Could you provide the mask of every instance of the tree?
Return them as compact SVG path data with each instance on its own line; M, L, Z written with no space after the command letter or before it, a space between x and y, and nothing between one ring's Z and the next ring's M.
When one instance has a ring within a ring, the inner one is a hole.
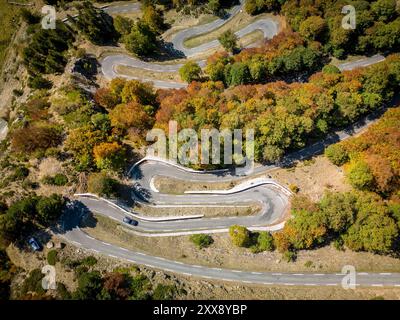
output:
M118 185L117 181L109 177L107 174L103 173L93 173L89 175L88 182L88 192L96 194L100 196L106 196L108 197L114 194L115 194L117 185Z
M349 160L349 156L346 149L344 148L342 144L335 144L328 146L325 150L325 156L334 164L338 166L340 166L347 162Z
M97 103L103 107L109 110L110 110L120 103L121 103L121 97L117 95L116 95L108 88L101 88L96 91L94 98L96 102Z
M309 40L320 40L323 36L326 29L326 26L325 19L319 16L311 16L302 22L300 25L299 31L300 35Z
M377 214L372 214L367 217L359 220L353 225L349 229L344 238L345 243L348 248L355 251L359 251L363 250L380 253L388 253L392 251L395 242L398 235L398 229L395 221L390 217Z
M0 234L3 241L9 242L13 242L17 240L31 228L37 215L36 206L38 200L37 197L28 197L20 200L12 204L8 209L5 214L0 215Z
M195 234L190 237L191 242L192 242L200 249L206 248L206 247L210 246L213 242L213 240L211 236L210 235L202 234Z
M45 73L62 73L67 62L67 60L64 55L67 50L74 39L73 33L68 29L64 23L58 21L56 24L56 30L52 30L37 28L34 33L25 49L23 50L22 55L23 60L31 76L39 76Z
M51 88L53 84L51 81L44 78L40 75L38 75L34 77L30 77L28 80L28 86L33 89L49 89Z
M106 275L104 279L103 297L107 297L111 300L126 300L130 297L131 292L129 284L129 279L128 275L119 273L111 273Z
M247 0L245 4L245 8L246 12L252 15L257 14L263 12L268 12L277 10L280 8L280 4L284 2L285 1L275 0Z
M32 13L29 9L23 8L20 9L20 14L23 20L28 24L35 24L41 21L41 17L35 13Z
M372 11L378 20L385 22L392 19L396 14L396 9L397 5L396 0L379 0L375 2L371 5L371 7Z
M77 290L73 294L73 298L77 300L97 300L101 298L101 294L103 286L103 281L98 271L93 271L91 272L84 272L79 276L78 281L78 286Z
M188 61L179 69L179 73L182 80L186 82L191 83L192 81L196 81L200 80L202 71L200 67L196 62L192 61Z
M254 247L253 251L258 252L269 251L273 251L275 247L274 244L274 240L272 236L269 232L265 231L261 231L263 232L259 232L257 236L257 241Z
M293 211L293 217L286 224L283 230L287 238L291 244L295 249L309 249L321 244L325 241L325 236L327 233L327 229L324 222L323 216L318 212L310 212L306 210L299 210L297 211Z
M230 58L226 52L218 52L211 56L207 59L207 64L205 70L206 74L210 77L210 80L215 81L224 81L224 74L225 66L229 63L231 58Z
M348 227L353 224L356 216L356 202L357 198L351 193L327 193L321 200L319 204L320 209L328 227L332 231L338 233L342 233L347 230Z
M264 148L262 156L262 159L266 161L271 163L275 163L281 161L285 152L284 151L284 150L276 146L270 145L266 145Z
M148 83L144 83L136 80L131 80L125 82L122 89L120 93L121 98L123 103L136 102L141 104L145 106L150 106L153 108L148 110L151 112L156 108L157 101L156 103L156 94L154 93L154 89L152 85Z
M245 3L245 10L248 14L253 15L254 15L258 12L257 3L256 5L256 0L247 0Z
M138 300L145 300L150 298L150 291L152 287L150 281L146 276L142 274L137 275L131 279L130 283L131 295L131 299Z
M218 0L208 0L207 7L211 12L215 14L216 13L218 13L221 7L220 1Z
M134 23L131 19L120 16L116 16L113 21L115 30L119 33L120 37L121 38L122 38L128 35L131 31L134 24Z
M75 159L74 159L77 164L77 170L81 171L90 168L93 164L93 150L94 146L106 140L107 136L107 132L102 132L104 131L94 129L92 125L87 125L71 130L69 134L65 143L65 149L72 153Z
M251 79L250 73L247 65L243 63L239 62L236 62L228 69L229 71L227 78L227 84L231 86L235 86L243 84L249 83Z
M218 39L221 44L227 51L232 52L237 48L237 44L238 38L234 32L233 32L229 29L221 34Z
M60 195L54 194L49 197L40 197L36 205L39 220L46 225L60 216L62 212L65 202L63 198Z
M146 56L153 53L157 50L157 38L156 34L147 24L142 21L138 21L132 28L130 34L125 37L124 42L127 50L139 56Z
M243 226L235 225L234 225L229 228L229 233L231 240L233 244L239 247L245 247L249 246L251 241L250 238L250 233L248 229Z
M173 300L176 294L176 287L172 285L168 285L158 284L154 290L152 298L155 300Z
M143 106L135 102L130 102L126 104L121 104L116 107L111 111L109 115L111 122L112 126L121 128L126 129L133 127L141 132L143 132L151 127L153 121L151 117L147 114Z
M48 264L54 266L56 264L57 260L57 251L55 250L50 250L47 254L47 260Z
M117 142L108 143L110 142L104 142L95 146L93 150L94 157L96 164L99 169L106 169L118 171L125 165L126 157L126 149Z
M351 185L355 188L361 190L371 190L374 186L374 177L368 165L363 161L354 161L350 166L347 172L347 177Z
M79 15L75 19L71 19L73 22L77 30L83 34L88 40L95 44L103 44L115 40L116 36L116 31L114 27L112 18L103 11L95 7L90 1L85 1L76 5L76 6L79 11Z
M165 25L163 17L162 12L156 9L154 5L150 3L146 3L142 8L143 15L142 18L143 22L147 24L155 33L160 34L165 29Z

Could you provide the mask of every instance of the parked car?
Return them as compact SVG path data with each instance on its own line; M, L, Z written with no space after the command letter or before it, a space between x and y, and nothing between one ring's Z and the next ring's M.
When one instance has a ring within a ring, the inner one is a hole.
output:
M138 225L138 221L135 220L128 217L124 217L123 220L124 223L134 226L137 226Z
M33 237L31 237L28 241L29 244L33 251L40 251L41 249L41 247L38 241Z

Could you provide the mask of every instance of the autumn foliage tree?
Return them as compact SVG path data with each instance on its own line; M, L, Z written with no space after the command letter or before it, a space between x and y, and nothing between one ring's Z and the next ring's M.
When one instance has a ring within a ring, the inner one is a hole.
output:
M55 126L47 125L29 125L29 126L17 129L12 133L11 142L12 148L17 152L31 153L38 150L42 150L43 151L51 147L56 147L61 141L61 130Z
M118 171L124 166L126 159L126 151L123 146L122 146L117 142L104 142L100 144L93 147L93 151L94 157L96 164L99 169L106 169Z

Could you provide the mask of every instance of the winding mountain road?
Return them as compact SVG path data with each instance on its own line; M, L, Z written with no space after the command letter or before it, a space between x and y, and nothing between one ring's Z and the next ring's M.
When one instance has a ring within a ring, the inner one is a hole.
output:
M152 221L135 216L139 221L139 226L130 228L137 234L144 233L160 236L183 233L224 232L231 224L241 224L253 229L264 228L282 220L288 201L289 193L281 186L277 185L272 181L266 181L261 185L251 184L239 190L223 193L173 195L159 193L154 186L154 178L161 176L200 182L233 181L241 178L229 172L201 173L191 172L173 165L154 160L143 161L132 169L132 176L139 185L131 192L134 199L144 205L165 206L205 206L221 205L225 206L258 202L262 209L255 216L237 217L175 219L160 221ZM86 196L78 196L65 213L61 225L52 232L77 246L90 251L134 263L171 272L208 279L239 282L249 284L295 286L340 286L344 277L341 273L326 274L322 273L280 273L233 270L186 264L133 251L95 239L84 232L79 227L82 217L91 211L120 222L124 216L131 213L104 200ZM110 79L120 76L146 81L147 79L130 77L119 74L115 69L118 64L158 72L176 72L181 65L152 64L124 55L113 55L105 58L102 62L102 70L105 76ZM360 131L372 123L381 113L377 112L347 129L333 133L325 139L302 150L293 153L285 158L284 165L320 152L328 145L345 139ZM231 9L229 19L215 21L209 24L188 29L176 34L172 41L175 48L190 56L219 45L212 41L195 48L187 48L182 45L186 39L212 30L219 27L241 10L243 3ZM400 287L400 273L357 273L356 286L385 287ZM238 32L240 36L262 29L265 37L272 37L277 31L277 27L267 21L259 20ZM385 57L375 56L339 66L340 70L349 70L382 61ZM130 12L128 10L139 10L140 6L132 4L123 6L103 9L110 13ZM187 85L175 82L152 80L156 87L180 88ZM254 175L267 172L276 165L260 165L254 169ZM204 65L204 60L199 63Z
M161 64L145 62L127 55L121 54L106 56L100 63L102 72L105 77L110 80L117 77L122 77L128 79L140 80L146 82L153 82L154 86L158 88L183 88L187 86L186 83L164 80L160 80L148 79L142 76L134 76L121 73L115 69L119 66L123 66L155 72L177 72L183 64ZM208 33L224 25L243 9L244 0L241 0L240 4L232 8L224 19L218 19L210 23L189 28L176 33L172 38L171 42L173 49L187 57L192 57L219 46L220 44L218 40L213 40L192 48L188 48L183 44L187 39ZM248 25L235 33L240 38L258 30L264 33L264 38L271 38L278 33L279 26L276 20L269 18L258 20ZM102 9L110 14L123 13L140 10L140 4L128 4L103 7ZM205 60L197 60L196 62L202 67L206 66Z
M255 272L239 270L225 269L214 267L188 264L150 255L140 252L131 251L125 248L101 241L94 238L87 234L78 227L80 220L85 213L85 208L77 212L75 204L70 206L71 210L65 213L69 217L68 222L59 227L51 231L76 246L94 253L105 255L111 258L124 260L128 262L178 274L189 277L196 277L207 280L214 280L228 282L238 282L246 285L250 284L271 286L275 285L288 286L320 286L339 287L345 281L345 275L340 272L336 273L307 273ZM355 274L355 287L400 287L400 273L371 273L359 272Z
M120 77L132 80L138 80L146 82L152 82L155 87L167 89L177 89L186 87L187 83L165 80L146 78L142 76L127 75L119 72L115 69L119 66L124 66L148 71L164 73L169 72L176 73L183 64L160 64L143 61L124 54L116 54L105 57L101 62L102 74L109 80ZM193 48L187 48L183 43L188 39L208 33L224 25L243 9L244 0L241 0L239 5L232 7L224 19L218 19L210 23L189 28L176 33L172 38L171 42L175 50L183 54L187 57L193 57L199 54L203 53L220 45L218 40L213 40ZM235 33L240 38L258 30L263 32L265 38L273 38L279 31L279 25L277 21L270 18L260 19L248 25ZM342 71L368 66L382 61L386 58L381 55L373 55L375 56L363 58L353 62L349 62L338 65L338 68ZM101 7L104 11L110 14L127 13L140 10L140 3L131 3L121 5L107 6ZM206 60L195 60L203 68L206 64Z
M247 284L294 286L340 286L344 278L344 274L338 273L329 274L323 273L291 273L255 272L225 269L185 264L178 261L171 261L161 257L157 257L133 251L95 239L87 234L79 228L82 217L92 211L106 216L120 222L126 212L99 199L95 200L87 197L79 197L69 207L61 224L58 228L54 228L53 233L63 238L74 245L90 251L130 262L185 275L214 280L239 282ZM194 179L198 181L217 181L233 179L240 179L225 171L220 171L213 173L198 173L159 161L142 161L131 169L131 174L146 190L150 191L150 199L154 202L161 201L163 196L156 191L152 185L153 178L160 175L169 176L180 179ZM152 222L141 220L139 224L143 231L167 234L173 232L185 232L187 228L191 234L194 230L201 232L208 228L221 228L216 231L223 231L232 221L224 219L195 219ZM346 139L364 129L374 122L386 109L382 109L350 127L330 135L327 139L288 156L286 163L320 152L323 147L331 143ZM275 197L286 198L287 194L281 190L271 187L267 187L259 191L264 195L260 198L266 205L260 215L248 218L254 220L238 221L251 224L258 223L257 219L273 219L278 217L283 207ZM383 287L400 287L400 273L369 273L361 272L356 274L356 286ZM210 200L203 195L199 198L195 195L182 195L172 200L168 197L175 195L167 195L167 202L177 201L176 205L191 205L194 201L206 205L211 205ZM229 195L216 195L217 203L233 201ZM265 172L274 167L266 165L257 167L254 174ZM258 187L251 188L247 196L258 196L256 191ZM234 199L236 203L242 192L234 192ZM278 206L273 207L277 202Z

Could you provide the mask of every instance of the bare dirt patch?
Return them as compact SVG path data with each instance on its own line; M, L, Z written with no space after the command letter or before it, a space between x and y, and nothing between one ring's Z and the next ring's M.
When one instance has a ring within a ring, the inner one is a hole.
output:
M145 79L156 80L170 81L177 82L182 82L179 75L175 72L156 72L139 68L124 66L120 65L116 67L116 71L121 74Z
M217 183L211 182L200 182L183 180L162 176L157 176L154 180L154 185L160 193L175 194L184 194L185 191L195 191L218 190L230 189L237 184L236 181L228 182L221 182Z
M270 176L282 184L287 186L294 185L300 189L300 192L306 194L316 201L320 199L326 190L338 192L348 191L351 190L351 186L346 183L343 170L341 168L334 165L324 156L319 156L309 160L297 163L297 165L291 168L285 169L276 169L269 172Z
M243 216L247 216L254 215L258 213L260 209L259 205L254 203L250 203L247 205L239 204L237 205L213 207L188 207L160 208L144 206L134 208L135 211L140 212L141 215L146 216L158 217L165 216L177 216L200 215L204 215L204 217L224 217Z

